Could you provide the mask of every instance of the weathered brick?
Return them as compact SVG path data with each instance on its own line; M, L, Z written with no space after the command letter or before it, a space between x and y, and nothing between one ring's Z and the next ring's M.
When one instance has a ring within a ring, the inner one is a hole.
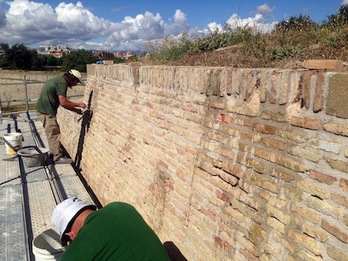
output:
M233 68L227 68L226 71L226 93L227 95L231 95L232 93L232 76Z
M257 246L254 244L249 240L245 237L240 235L237 235L237 239L240 244L242 248L244 248L255 256L258 255Z
M339 218L342 214L343 210L342 208L335 205L333 205L328 202L324 200L319 199L315 197L309 197L307 201L307 205L311 208L312 208L324 214L331 216L335 218Z
M274 148L282 151L285 150L286 147L285 142L281 141L266 137L262 137L264 138L261 138L261 142L262 142L268 147Z
M292 253L294 253L295 252L297 248L296 244L293 240L289 240L281 234L277 233L273 233L272 236L273 240L277 242L278 242Z
M311 254L304 250L301 250L295 254L297 260L315 261L321 261L323 260L322 257L313 255L314 254Z
M321 223L322 228L329 232L329 233L333 235L341 241L345 243L348 243L348 234L347 230L342 229L342 227L338 227L332 224L328 221L329 220L323 219Z
M340 261L344 261L348 260L348 251L339 248L339 247L331 245L329 245L327 249L327 252L329 256L335 260Z
M276 218L285 225L290 223L291 218L289 214L285 213L281 210L272 206L273 205L267 204L266 203L265 209L266 213Z
M306 167L302 160L294 158L291 158L289 155L287 156L280 154L278 154L275 160L276 163L289 169L294 171L298 171L302 172L306 170Z
M285 187L284 189L283 187L284 194L286 197L294 201L302 201L304 197L303 193L304 192L297 188Z
M347 191L348 191L348 179L341 178L339 183L339 187Z
M226 110L229 112L252 117L256 117L259 114L260 110L259 111L260 104L259 97L259 93L257 90L252 94L251 99L248 103L246 103L243 101L237 102L239 103L227 104L226 106Z
M241 83L243 75L243 69L239 70L233 70L232 77L232 95L236 95L238 96L241 92Z
M345 161L340 160L326 157L325 159L332 168L343 172L348 173L348 163Z
M277 122L287 122L288 120L288 115L284 112L277 111L274 107L273 110L264 109L261 113L260 117L265 120L269 120Z
M346 87L348 83L348 79L347 74L334 74L330 76L329 86L329 90L327 99L326 110L326 114L339 117L341 118L348 119L348 107L346 102L348 97L348 93Z
M281 74L277 71L273 71L270 78L271 78L270 82L269 99L269 103L272 104L276 104L277 102L277 97L278 87L280 83L281 78Z
M281 199L272 193L271 193L267 191L260 191L258 195L268 203L278 208L284 208L287 204L287 202L285 200Z
M345 136L348 136L348 125L344 125L335 123L325 123L324 125L323 123L323 128L327 131L333 133Z
M298 178L299 176L300 175L296 172L288 170L285 170L279 167L275 168L271 168L270 171L270 175L280 179L286 182L290 182Z
M326 199L330 197L330 193L324 188L319 185L321 184L318 184L308 179L304 179L300 181L299 181L297 185L298 188L314 196L316 196L322 199Z
M334 202L347 208L348 210L348 195L343 195L336 193L332 193L331 198Z
M269 217L267 220L267 224L278 231L279 232L283 234L284 234L285 230L285 224L284 224L277 219L272 217Z
M274 135L276 132L276 128L272 126L264 124L259 123L255 123L252 128L253 130L258 132L264 134Z
M343 61L341 60L305 60L303 63L303 67L309 69L329 70L340 71L343 65Z
M318 112L322 110L323 106L324 98L324 93L323 95L324 89L325 79L325 75L323 72L319 72L317 76L317 80L316 84L314 100L313 105L313 110L314 112Z
M343 217L343 221L348 228L348 214L345 214Z
M269 89L270 81L270 77L271 71L268 69L263 69L265 70L261 70L260 81L260 102L264 103L267 99Z
M291 124L295 126L297 126L303 128L314 130L319 130L321 126L320 121L315 119L303 118L298 117L294 116L291 119Z
M320 214L311 210L307 208L302 207L294 203L292 204L291 205L291 211L295 212L298 214L304 219L308 220L315 224L318 224L320 220Z
M294 147L293 147L288 150L290 154L295 155L293 156L298 156L302 158L307 159L311 161L316 163L321 159L322 155L317 151L310 148L303 148L296 146Z
M256 185L269 191L275 193L277 193L279 188L278 189L277 185L270 181L265 179L262 177L254 175L252 175L250 179L250 182L255 183L255 185Z
M247 260L254 261L258 261L259 259L259 258L255 256L247 250L243 249L240 249L239 251L246 259Z
M309 144L311 147L319 149L324 151L331 152L337 154L339 153L341 145L337 142L327 141L322 139L316 138L315 139L311 139L309 142Z
M306 71L303 73L302 80L302 107L304 107L307 109L311 108L310 107L310 102L311 98L310 96L311 92L310 91L312 86L311 85L312 81L312 77L314 73L310 71Z
M303 233L299 233L298 231L293 230L289 230L288 235L288 236L292 239L298 244L302 245L311 252L315 254L315 255L319 255L321 254L321 250L317 243L314 239Z
M289 70L283 70L281 76L281 80L279 94L279 99L278 104L283 105L287 104L290 85L290 77L291 71Z
M214 238L214 242L216 246L217 244L217 247L223 251L228 251L230 247L228 243L225 241L223 241L220 237L216 236L212 237Z
M313 170L311 170L309 176L309 177L322 183L329 184L327 185L331 185L338 180L334 177L317 171Z
M324 243L325 242L329 239L328 233L323 229L315 225L304 224L302 220L300 220L301 224L299 224L302 228L303 232L316 239L320 242Z
M259 72L258 70L250 69L244 69L243 72L242 84L243 98L246 101L250 101L253 91L259 88Z

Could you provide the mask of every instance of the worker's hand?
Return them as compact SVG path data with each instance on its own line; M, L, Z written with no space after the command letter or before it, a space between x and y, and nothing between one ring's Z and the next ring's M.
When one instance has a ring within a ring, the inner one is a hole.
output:
M80 115L83 115L84 111L85 110L80 109L76 109L76 113Z
M79 106L80 108L85 109L87 106L85 103L81 102Z

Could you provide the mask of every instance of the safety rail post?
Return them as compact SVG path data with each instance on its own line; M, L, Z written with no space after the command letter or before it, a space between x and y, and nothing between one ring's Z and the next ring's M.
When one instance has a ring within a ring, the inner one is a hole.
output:
M24 80L25 94L26 110L26 112L29 112L29 102L28 97L27 84L26 75L24 75Z
M2 124L2 119L3 121L2 114L2 104L1 95L0 97L0 124Z

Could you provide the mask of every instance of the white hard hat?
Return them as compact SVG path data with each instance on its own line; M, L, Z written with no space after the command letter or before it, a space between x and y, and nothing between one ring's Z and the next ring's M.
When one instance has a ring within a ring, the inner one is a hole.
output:
M96 206L91 204L87 204L87 203L75 197L73 197L65 200L58 204L54 210L51 221L52 221L53 225L57 228L60 235L60 240L64 243L68 241L68 238L66 238L65 233L69 232L72 225L77 216L85 210L88 209L96 210Z
M72 69L68 72L74 76L81 82L81 73L78 71L74 69Z

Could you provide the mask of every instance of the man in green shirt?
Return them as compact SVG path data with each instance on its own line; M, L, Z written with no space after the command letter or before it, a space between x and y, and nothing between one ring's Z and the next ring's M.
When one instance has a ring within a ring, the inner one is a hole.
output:
M64 108L79 114L82 114L82 109L86 109L86 104L82 102L72 102L66 97L68 87L71 88L81 82L81 75L79 71L71 69L68 73L48 80L44 85L41 91L36 107L37 114L39 119L43 124L48 141L49 150L53 157L53 161L56 163L70 163L73 161L67 158L63 158L62 155L60 139L60 130L56 116L58 108L60 105Z
M140 215L133 206L123 202L113 202L96 211L95 205L89 205L77 198L69 198L58 204L52 215L52 222L59 231L62 243L71 242L67 247L63 255L61 260L82 260L86 261L91 260L132 260L136 261L141 260L157 261L166 260L170 260L164 247L157 236Z

